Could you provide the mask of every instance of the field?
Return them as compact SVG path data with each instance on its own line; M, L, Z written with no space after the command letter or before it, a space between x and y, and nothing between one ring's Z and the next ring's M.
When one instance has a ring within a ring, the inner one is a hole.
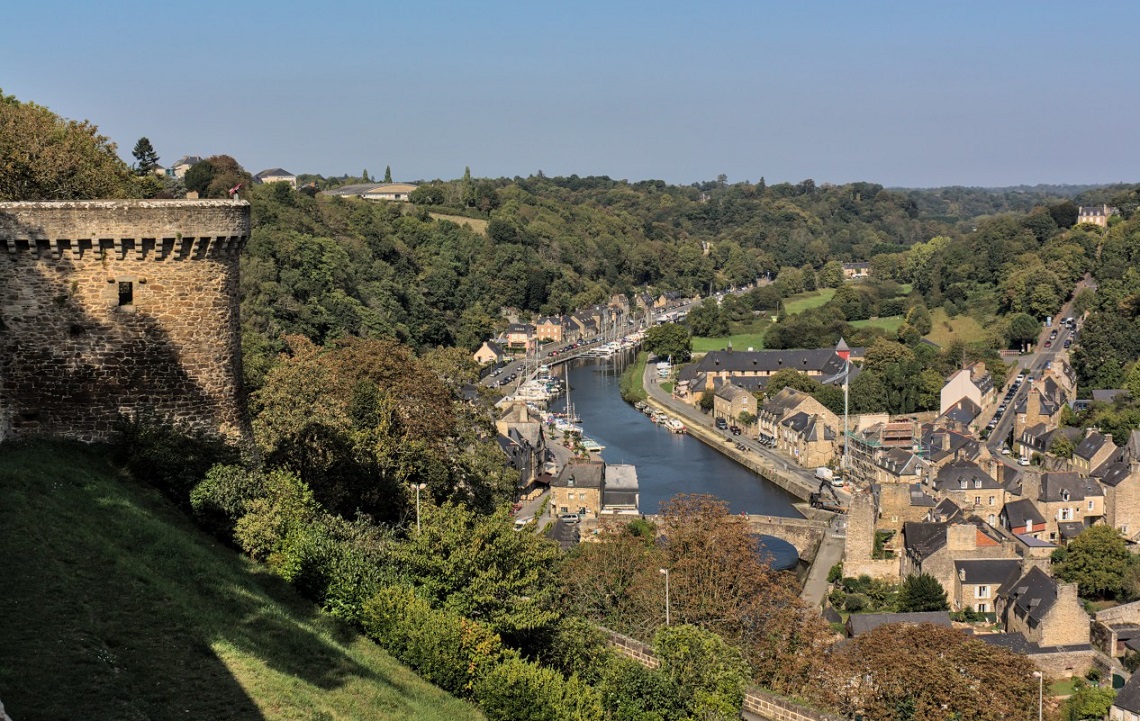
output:
M802 312L811 308L822 306L832 298L835 293L835 289L830 288L820 290L805 292L787 298L783 303L783 311L787 314L794 314Z
M446 220L461 226L465 224L469 225L475 233L485 233L488 223L486 219L478 219L455 215L451 215L433 212L429 212L429 215L436 220Z
M726 350L730 342L733 349L738 350L745 350L750 347L756 350L764 350L764 336L771 323L767 318L753 320L748 323L732 323L730 327L732 335L725 337L692 337L693 353L703 353L716 350Z
M858 328L878 328L883 330L893 337L896 333L905 320L902 315L854 321L850 322L851 325Z
M349 627L321 613L283 581L204 534L155 491L119 477L103 457L103 449L58 444L26 445L0 445L0 556L4 561L4 589L0 596L0 694L10 715L20 721L59 719L285 719L301 721L352 719L480 719L479 711L428 684Z
M962 314L951 320L942 308L938 308L931 311L932 331L924 337L941 346L945 346L957 338L968 344L983 341L987 334L986 330L978 321L971 317Z

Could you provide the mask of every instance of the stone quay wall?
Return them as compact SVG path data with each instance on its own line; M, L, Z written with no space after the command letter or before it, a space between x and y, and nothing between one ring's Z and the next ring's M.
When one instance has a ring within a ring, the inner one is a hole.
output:
M238 293L239 254L250 233L250 204L240 201L118 200L104 201L0 203L0 439L44 435L90 441L106 440L118 418L149 411L194 429L241 439L249 429L242 402Z

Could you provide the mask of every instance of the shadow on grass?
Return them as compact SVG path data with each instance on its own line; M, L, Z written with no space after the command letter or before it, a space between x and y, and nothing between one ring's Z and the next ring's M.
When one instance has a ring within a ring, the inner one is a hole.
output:
M115 480L99 450L58 444L0 444L0 694L15 719L264 719L254 697L288 707L312 688L334 689L356 678L400 688L352 659L344 646L357 638L351 630L317 612L280 579L239 558L198 531L154 491Z

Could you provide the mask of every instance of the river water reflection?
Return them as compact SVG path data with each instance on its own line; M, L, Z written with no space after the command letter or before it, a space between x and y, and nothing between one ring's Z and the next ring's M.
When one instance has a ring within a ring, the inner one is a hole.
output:
M586 435L605 446L600 456L608 463L628 463L636 466L640 490L640 509L645 514L659 513L661 503L680 493L710 494L727 501L732 512L785 517L802 517L791 504L798 499L694 438L684 434L674 434L659 426L620 398L618 373L625 359L609 360L576 360L555 369L557 374L568 374L571 391L570 398ZM564 397L552 404L552 411L564 410Z

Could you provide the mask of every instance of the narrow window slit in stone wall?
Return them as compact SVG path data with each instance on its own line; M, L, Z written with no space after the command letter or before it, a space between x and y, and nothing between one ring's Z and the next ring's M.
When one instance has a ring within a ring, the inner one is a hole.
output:
M118 284L118 305L121 307L128 307L133 306L133 282L127 281L120 281Z

